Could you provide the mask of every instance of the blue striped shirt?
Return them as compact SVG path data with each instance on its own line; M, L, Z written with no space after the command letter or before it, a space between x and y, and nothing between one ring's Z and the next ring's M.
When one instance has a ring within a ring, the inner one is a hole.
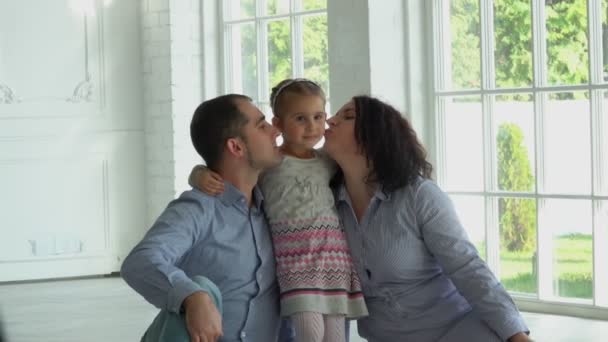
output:
M352 256L361 280L363 290L370 315L366 318L359 320L359 333L371 342L390 341L480 341L493 341L482 336L494 336L496 340L505 340L516 333L528 330L512 299L478 254L476 249L468 239L448 197L431 181L419 178L414 184L387 194L381 191L376 191L360 223L356 218L350 199L344 186L339 187L336 194L337 208L346 232ZM483 322L461 330L458 322L471 321L472 314ZM466 331L466 336L455 335L457 330Z
M269 229L262 209L262 196L258 188L254 189L255 205L249 208L243 194L227 182L224 193L217 196L209 196L197 190L187 191L168 205L140 243L136 246L123 263L121 274L128 284L156 307L179 313L184 299L196 291L204 290L190 279L196 275L206 276L220 289L223 301L223 312L222 319L224 336L219 341L240 341L263 342L276 341L280 324L279 313L278 289L275 277L275 265Z

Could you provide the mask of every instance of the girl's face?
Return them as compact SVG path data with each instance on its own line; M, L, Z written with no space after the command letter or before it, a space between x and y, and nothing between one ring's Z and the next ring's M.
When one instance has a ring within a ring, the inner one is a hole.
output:
M355 132L354 130L356 118L356 111L354 102L351 100L341 107L336 114L327 120L329 127L325 133L325 142L324 149L334 158L348 154L360 154L355 137Z
M324 135L326 119L325 107L325 102L322 97L315 95L303 95L287 92L281 95L281 112L278 117L273 118L273 123L282 133L284 144L295 150L306 150L313 149L315 145L319 142Z

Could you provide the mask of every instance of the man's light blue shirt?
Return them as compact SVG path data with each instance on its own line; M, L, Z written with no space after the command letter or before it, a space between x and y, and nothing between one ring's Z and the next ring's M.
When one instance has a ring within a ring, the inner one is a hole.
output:
M207 291L191 280L196 274L206 277L219 288L223 301L223 312L222 319L224 335L220 341L224 342L241 341L261 342L276 341L280 324L278 290L275 275L275 265L270 234L262 207L262 193L254 188L253 205L249 208L244 195L229 183L225 183L225 191L219 196L209 196L197 190L186 191L177 199L171 202L138 245L133 249L122 265L121 274L128 284L156 307L178 313L185 298L197 291Z

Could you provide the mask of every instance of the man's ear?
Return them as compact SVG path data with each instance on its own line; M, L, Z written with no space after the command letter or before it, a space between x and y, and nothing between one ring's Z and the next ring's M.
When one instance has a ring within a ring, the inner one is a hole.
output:
M244 148L244 144L241 138L235 137L236 138L231 138L227 139L226 144L226 148L230 154L236 157L240 157L244 155L245 151Z

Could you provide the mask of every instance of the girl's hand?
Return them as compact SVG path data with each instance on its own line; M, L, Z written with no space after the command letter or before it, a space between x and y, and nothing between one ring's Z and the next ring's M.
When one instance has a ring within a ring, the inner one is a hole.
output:
M218 174L205 167L195 167L192 171L190 178L191 180L191 185L201 191L213 196L220 194L224 192L224 182L222 177Z

